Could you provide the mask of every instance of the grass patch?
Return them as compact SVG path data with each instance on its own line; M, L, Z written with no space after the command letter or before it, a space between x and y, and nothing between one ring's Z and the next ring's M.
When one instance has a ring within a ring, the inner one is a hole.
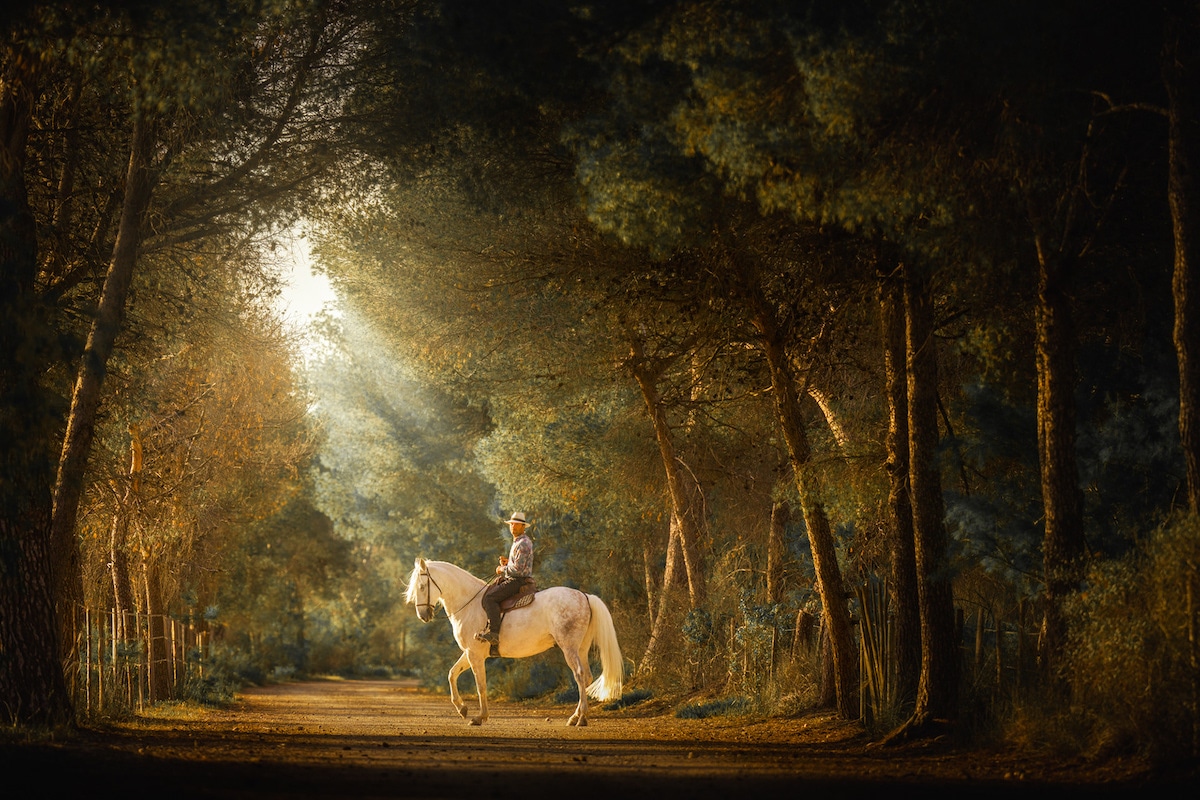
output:
M606 703L601 707L605 710L619 710L639 703L652 697L652 692L646 689L640 689L624 693L619 699Z
M676 711L675 717L686 719L702 719L715 716L722 716L746 713L751 709L751 704L748 699L741 697L733 697L701 703L690 704L682 707Z

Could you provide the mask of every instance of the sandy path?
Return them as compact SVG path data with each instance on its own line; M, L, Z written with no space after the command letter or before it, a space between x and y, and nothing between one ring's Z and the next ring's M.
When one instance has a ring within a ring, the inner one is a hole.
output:
M106 796L129 792L129 796L234 798L399 797L458 798L526 797L551 798L647 797L732 798L883 797L903 788L902 794L1028 797L1048 788L1056 798L1126 792L1130 786L1099 785L1068 765L1041 764L1034 777L1031 764L1014 756L953 753L940 746L885 753L868 749L854 727L825 716L763 721L729 718L687 720L635 708L612 713L596 708L586 729L565 726L571 707L492 702L487 724L472 728L454 713L446 696L424 693L409 684L380 681L330 681L265 687L246 692L234 707L181 717L160 713L132 724L90 733L67 745L0 748L1 786L20 786L22 774L37 788L12 797Z

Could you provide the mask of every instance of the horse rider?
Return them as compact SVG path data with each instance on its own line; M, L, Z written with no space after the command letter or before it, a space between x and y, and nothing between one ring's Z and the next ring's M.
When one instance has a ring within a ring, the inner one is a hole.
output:
M526 532L527 524L524 512L514 512L506 522L513 539L508 557L500 556L500 564L496 569L497 580L487 588L481 601L488 618L488 624L484 631L475 634L475 639L495 645L499 644L500 616L500 604L520 591L523 586L532 580L533 556L533 544Z

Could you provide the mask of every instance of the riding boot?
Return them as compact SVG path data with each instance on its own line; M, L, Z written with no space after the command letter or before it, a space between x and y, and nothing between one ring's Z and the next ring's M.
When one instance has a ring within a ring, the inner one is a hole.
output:
M493 645L498 645L499 640L500 618L500 612L498 607L495 607L491 604L485 604L485 610L488 616L488 624L484 631L476 634L475 638L480 641L486 642Z

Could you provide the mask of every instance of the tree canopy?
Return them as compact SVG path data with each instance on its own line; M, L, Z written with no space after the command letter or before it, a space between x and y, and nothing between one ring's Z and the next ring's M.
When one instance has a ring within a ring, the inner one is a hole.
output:
M1017 690L1102 692L1080 638L1111 595L1087 603L1095 582L1152 580L1128 564L1188 544L1200 458L1195 443L1193 182L1196 3L1009 3L990 8L945 0L558 2L235 0L20 3L5 13L0 118L0 552L0 688L15 698L11 722L56 725L76 718L81 610L175 618L211 633L230 680L319 671L402 671L440 682L452 650L443 631L411 626L400 585L415 557L446 559L484 576L507 547L501 521L518 509L532 518L538 582L594 590L611 605L633 680L658 692L713 687L768 703L791 695L863 720L889 742L978 714L1000 716ZM281 255L300 224L339 299L319 323L322 349L305 357L280 316ZM886 631L898 632L895 652L872 649ZM894 611L877 620L871 598L881 595Z

